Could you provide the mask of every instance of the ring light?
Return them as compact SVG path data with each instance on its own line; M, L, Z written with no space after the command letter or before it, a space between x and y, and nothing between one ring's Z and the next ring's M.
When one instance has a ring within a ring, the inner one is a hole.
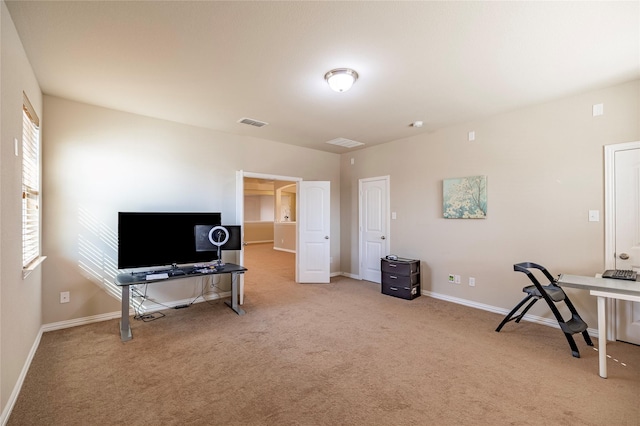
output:
M219 247L223 245L228 241L229 237L229 232L225 227L221 226L215 226L209 231L208 238L211 243L216 246ZM224 233L224 239L220 242L220 235Z
M217 246L217 266L221 267L224 265L221 258L221 246L225 244L229 239L229 231L225 227L221 226L214 226L209 232L208 237L209 241L215 246ZM225 238L220 237L223 233Z

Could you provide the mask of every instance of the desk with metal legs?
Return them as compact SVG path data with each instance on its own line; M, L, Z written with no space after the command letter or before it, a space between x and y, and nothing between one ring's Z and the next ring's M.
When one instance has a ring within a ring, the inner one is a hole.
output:
M603 378L607 378L607 355L606 350L607 334L606 317L606 300L609 299L628 300L626 301L640 302L640 282L592 277L561 274L558 280L558 284L562 287L569 287L589 290L591 295L597 297L598 315L598 340L599 362L599 375Z
M246 313L239 305L239 293L237 275L244 273L247 269L242 266L229 263L227 263L222 266L215 269L209 268L201 268L191 267L170 269L165 271L139 272L133 273L122 273L117 275L116 280L116 284L122 288L121 318L120 323L120 330L121 340L124 342L132 339L129 317L130 289L130 285L147 284L161 282L178 279L200 277L210 275L227 274L231 274L231 301L224 301L228 306L240 316ZM156 278L159 276L163 276L163 278Z

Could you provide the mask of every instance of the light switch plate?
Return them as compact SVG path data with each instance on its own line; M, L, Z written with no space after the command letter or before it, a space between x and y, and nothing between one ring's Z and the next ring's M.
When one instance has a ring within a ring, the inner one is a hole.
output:
M592 108L592 113L594 117L603 115L604 111L603 108L604 108L602 103L598 104L594 104Z
M599 210L589 210L588 219L589 217L589 222L599 222Z

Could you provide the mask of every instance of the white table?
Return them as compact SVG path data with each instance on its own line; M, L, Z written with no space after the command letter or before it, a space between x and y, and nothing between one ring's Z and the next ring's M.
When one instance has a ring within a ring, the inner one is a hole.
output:
M599 375L603 378L607 378L607 363L606 344L607 338L606 333L607 329L606 322L606 299L613 299L625 300L635 302L640 302L640 282L623 280L609 279L598 277L593 277L561 274L558 280L558 284L562 287L568 287L589 290L591 295L597 297L598 317L598 337L599 359Z

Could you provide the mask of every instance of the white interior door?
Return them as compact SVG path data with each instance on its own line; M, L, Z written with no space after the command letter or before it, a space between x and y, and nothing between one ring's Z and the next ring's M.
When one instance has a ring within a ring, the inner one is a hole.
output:
M330 181L299 181L298 186L298 236L297 253L298 259L296 271L296 281L300 283L330 283Z
M390 242L389 237L389 176L375 178L361 179L359 183L359 189L360 199L359 203L360 219L360 275L361 279L377 283L381 283L380 259L389 253Z
M615 269L634 269L640 273L640 148L617 150L614 155L615 232ZM640 345L640 303L618 300L616 308L616 339Z

